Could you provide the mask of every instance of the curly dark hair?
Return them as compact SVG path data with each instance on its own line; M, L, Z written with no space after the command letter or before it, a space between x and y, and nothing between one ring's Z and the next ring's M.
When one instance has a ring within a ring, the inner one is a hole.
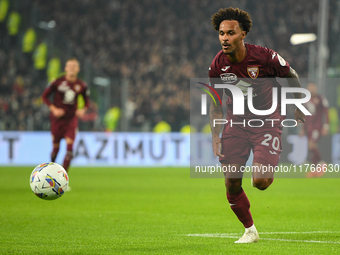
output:
M248 34L252 26L252 21L250 15L246 12L238 8L234 8L230 7L229 8L221 9L216 13L212 16L212 20L211 22L213 26L216 31L219 31L219 27L221 22L225 20L235 20L239 22L240 26L240 28Z

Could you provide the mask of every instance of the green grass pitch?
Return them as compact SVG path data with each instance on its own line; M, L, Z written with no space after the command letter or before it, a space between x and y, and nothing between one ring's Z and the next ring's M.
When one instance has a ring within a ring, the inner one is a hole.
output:
M189 168L87 168L71 167L69 176L72 190L59 199L52 201L41 200L32 193L29 186L29 177L34 167L0 167L0 254L328 254L340 254L340 179L321 178L317 179L290 179L276 178L270 188L263 192L251 187L249 179L244 179L243 186L249 198L256 227L260 233L260 242L253 244L233 244L243 233L243 227L231 210L226 199L223 179L196 179L190 178Z

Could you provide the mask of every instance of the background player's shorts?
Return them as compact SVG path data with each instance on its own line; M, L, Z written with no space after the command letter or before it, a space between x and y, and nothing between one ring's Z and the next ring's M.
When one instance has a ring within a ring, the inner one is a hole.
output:
M307 132L306 132L308 140L311 141L317 142L320 138L321 130L317 129L309 129L311 130L307 130Z
M51 118L51 132L53 136L53 143L59 143L62 138L68 137L72 139L73 140L75 139L78 128L78 121L77 117L75 117L71 119L65 119L61 118L57 119L55 118Z
M282 148L281 141L282 129L279 127L271 127L258 129L253 133L254 129L250 129L234 126L225 128L221 140L222 148L221 153L225 156L219 158L220 163L225 164L238 164L245 165L249 157L252 148L254 154L253 163L259 163L268 166L277 166L279 161Z

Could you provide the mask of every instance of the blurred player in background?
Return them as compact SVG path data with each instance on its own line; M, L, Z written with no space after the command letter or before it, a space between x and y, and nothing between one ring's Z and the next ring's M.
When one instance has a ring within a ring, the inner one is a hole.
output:
M89 91L86 83L78 78L78 74L80 70L79 62L76 58L72 58L67 61L65 67L65 75L57 79L49 84L43 93L42 97L44 102L48 105L50 110L51 130L53 142L53 149L51 155L51 161L54 162L58 154L61 139L65 138L67 146L67 152L63 162L63 166L67 172L73 156L73 145L78 129L78 118L82 118L84 116L85 112L89 105ZM78 95L82 95L85 101L85 107L81 109L77 109L77 99ZM53 95L53 102L49 100L50 95Z
M319 164L322 166L326 163L322 160L320 152L318 146L318 142L321 136L327 135L329 131L329 124L328 109L329 105L328 101L325 97L318 94L318 89L316 83L308 83L307 88L311 93L311 98L309 102L304 105L312 115L306 117L305 122L303 126L300 131L300 136L306 135L308 140L308 149L311 163L315 165ZM325 173L322 171L315 171L313 172L308 172L306 177L320 177Z
M275 171L270 171L264 174L263 168L269 166L274 167L278 165L281 149L281 138L282 130L281 121L286 117L281 115L281 100L279 95L277 106L272 114L261 116L253 114L245 103L245 115L233 115L233 100L229 90L225 89L225 93L229 96L227 100L227 118L228 122L224 127L221 138L219 137L221 125L214 125L214 119L223 119L222 107L218 100L216 106L213 101L210 106L210 122L212 133L213 151L215 156L218 156L223 169L228 169L232 167L237 170L236 174L230 171L225 171L225 182L227 193L227 198L233 211L245 227L245 233L236 243L253 243L259 241L259 235L255 227L250 210L250 203L242 187L242 180L243 174L241 170L245 165L252 149L254 155L253 164L259 171L253 172L252 185L261 190L267 189L273 181ZM290 87L301 87L297 74L283 58L273 50L260 46L245 43L244 39L251 29L252 23L250 16L247 12L229 7L231 8L221 9L212 16L212 25L218 33L222 49L215 57L209 69L209 74L211 85L225 83L234 85L240 89L253 87L253 95L243 94L245 99L250 96L253 98L253 105L255 109L262 110L270 109L273 103L272 96L272 89L281 87L274 77L286 77ZM241 123L250 119L259 119L264 120L269 119L276 120L274 123L266 121L262 127L252 127L239 124L230 125L231 121ZM297 123L304 122L304 114L298 107L295 111L295 119ZM216 89L221 99L223 97L223 89ZM301 98L301 93L294 93L294 98Z

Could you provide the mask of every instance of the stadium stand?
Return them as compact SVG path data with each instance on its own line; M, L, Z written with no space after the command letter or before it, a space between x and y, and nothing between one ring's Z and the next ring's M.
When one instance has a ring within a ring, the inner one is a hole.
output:
M58 57L62 64L68 57L77 56L82 64L82 77L90 86L92 94L91 99L98 104L100 121L95 125L83 125L86 127L91 126L91 130L105 130L104 115L113 102L102 102L103 95L109 92L104 88L93 84L94 77L103 76L112 79L110 94L106 96L119 105L128 104L129 113L126 113L130 131L146 130L151 132L161 116L171 127L171 131L179 131L184 126L189 124L190 103L189 86L189 78L206 77L208 68L213 58L220 48L216 33L210 23L210 16L222 7L227 7L225 1L217 1L195 0L191 1L169 0L143 0L139 1L129 0L75 0L71 1L61 0L57 1L29 0L25 1L13 0L1 0L5 6L9 2L8 12L0 22L0 116L0 130L49 130L48 109L42 103L40 96L47 83L46 64L51 58ZM245 41L266 46L279 52L298 72L301 77L307 77L308 65L308 45L293 46L288 42L291 34L299 32L317 33L318 19L318 0L302 0L297 4L294 0L280 1L265 0L261 1L230 0L227 5L246 10L250 13L255 24ZM23 52L23 38L28 29L34 29L36 35L35 52L40 43L48 44L47 61L41 70L35 70L32 51ZM337 1L330 1L330 40L329 51L338 52L337 39L332 38L332 34L339 34L339 26L332 26L332 21L336 22ZM16 12L22 17L16 35L11 35L7 24L10 14ZM127 102L122 102L121 91L122 80L128 81L129 86ZM48 25L51 20L55 21L56 27Z

